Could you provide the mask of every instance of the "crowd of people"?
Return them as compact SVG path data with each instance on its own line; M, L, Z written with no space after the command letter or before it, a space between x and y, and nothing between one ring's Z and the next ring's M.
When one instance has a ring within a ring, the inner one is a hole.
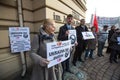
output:
M63 76L65 72L70 72L70 63L76 66L76 62L79 61L83 63L83 62L89 58L92 59L94 59L93 54L94 56L95 49L97 48L97 53L98 57L100 57L104 56L103 51L104 46L107 39L108 39L108 43L109 45L107 49L106 53L110 53L110 57L109 60L111 64L114 60L115 63L118 63L117 58L118 60L118 55L120 58L120 29L115 29L115 26L112 26L110 31L109 32L109 33L107 32L108 28L108 26L106 25L103 26L103 29L98 32L96 32L96 29L93 25L90 30L93 34L95 38L94 39L84 40L83 35L82 37L82 32L84 32L89 31L88 27L85 24L85 19L81 19L80 21L80 25L76 27L72 27L73 17L70 13L68 16L67 14L66 23L62 26L60 27L59 32L57 38L55 38L56 36L54 35L55 29L55 21L51 19L45 19L44 24L43 22L43 27L40 28L39 34L34 37L31 45L32 49L31 48L30 56L32 59L34 63L33 69L32 76L31 80L64 80L64 76ZM50 61L47 60L46 53L46 43L58 41L63 41L68 40L69 30L76 30L76 33L77 39L74 46L71 47L70 54L70 58L69 58L61 63L49 68L47 68L47 64L48 65ZM83 55L85 55L83 59L82 55L84 52L85 54ZM98 49L97 47L95 46L98 46Z

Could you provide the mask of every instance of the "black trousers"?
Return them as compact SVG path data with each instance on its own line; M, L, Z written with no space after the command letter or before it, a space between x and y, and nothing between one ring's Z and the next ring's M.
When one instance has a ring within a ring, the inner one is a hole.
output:
M73 63L76 63L77 60L81 61L82 59L81 60L82 53L83 51L81 47L76 47L76 48L73 59Z
M68 59L62 62L63 74L65 71L69 71L69 62L70 58L68 58Z
M117 56L118 52L117 50L112 49L110 55L110 61L117 60Z

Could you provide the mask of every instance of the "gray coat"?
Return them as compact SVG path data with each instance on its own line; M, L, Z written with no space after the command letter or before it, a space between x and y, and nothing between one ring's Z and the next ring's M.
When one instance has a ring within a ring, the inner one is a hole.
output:
M31 80L61 80L61 75L62 71L61 73L62 68L61 70L61 64L56 65L50 68L47 68L47 64L46 66L43 62L43 58L46 58L47 54L46 56L46 43L52 42L56 40L55 39L54 37L50 39L46 38L48 39L43 39L41 36L40 43L39 45L38 37L39 39L38 35L35 35L35 36L32 42L31 46L32 48L31 49L30 56L32 59L34 63L33 69L32 76ZM44 35L49 36L41 27L40 31L41 35L40 36ZM37 51L39 47L40 51L39 52Z

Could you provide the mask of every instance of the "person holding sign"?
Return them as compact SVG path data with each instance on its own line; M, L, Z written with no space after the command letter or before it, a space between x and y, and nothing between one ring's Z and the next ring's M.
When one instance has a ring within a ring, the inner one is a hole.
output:
M70 14L68 15L67 16L67 20L66 18L67 23L65 24L61 27L60 27L58 35L58 39L59 41L63 41L68 40L69 32L70 34L69 30L75 30L71 24L72 24L73 20L73 16ZM74 56L70 56L70 58L68 59L62 62L63 71L63 75L65 71L70 72L69 67L70 59L71 58ZM72 47L71 54L70 55L74 53L74 47Z
M56 41L54 35L55 28L55 24L54 20L50 19L45 19L43 26L43 27L40 28L40 30L39 35L35 35L31 44L32 49L31 47L31 49L30 56L34 62L33 70L32 75L32 76L31 80L61 80L61 75L62 71L61 71L62 69L60 68L62 68L60 64L58 64L52 67L48 68L47 69L47 65L48 65L50 61L47 60L47 56L46 49L47 51L46 47L46 43L48 43Z
M109 57L110 60L110 62L111 64L114 60L115 63L119 63L117 61L117 55L120 51L120 29L118 29L112 36L110 40L111 45L110 46L111 51L110 55L110 59Z
M96 31L96 28L93 26L93 27L91 27L91 30L95 38L91 39L89 39L87 44L87 49L86 48L85 57L84 58L86 61L87 57L89 56L89 58L91 58L91 59L95 59L93 58L93 52L94 52L94 50L96 49L96 44L97 44L97 35L95 31ZM90 53L90 54L89 53ZM88 54L89 54L89 55Z
M76 47L76 48L73 60L73 65L77 66L76 65L76 61L79 60L80 62L84 62L81 57L82 53L85 51L87 43L87 41L83 39L82 31L83 32L89 31L88 30L88 29L86 25L85 24L85 19L81 19L80 22L80 26L78 26L74 29L76 29L77 36L77 40L78 44Z

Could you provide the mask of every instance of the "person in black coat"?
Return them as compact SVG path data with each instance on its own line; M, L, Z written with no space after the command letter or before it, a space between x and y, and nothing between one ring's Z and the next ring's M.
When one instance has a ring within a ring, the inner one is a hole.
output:
M66 24L64 24L64 25L60 27L58 35L58 39L57 37L58 41L63 41L68 40L69 29L70 30L74 30L74 27L72 25L73 17L70 13L68 16L67 14ZM62 62L63 71L63 75L65 71L70 72L69 68L69 64L70 58L68 58L68 59Z
M110 44L110 39L115 32L115 30L116 26L114 25L113 24L110 31L109 29L108 38L108 45L106 53L110 53L111 51L112 50L108 47L112 44Z
M87 43L87 41L83 39L82 32L88 31L88 29L86 25L85 24L85 19L81 19L80 21L80 25L75 28L76 30L77 35L77 39L78 45L76 47L73 60L73 65L76 66L76 61L79 60L80 62L84 62L81 58L82 53L85 51Z
M111 46L110 44L111 52L110 56L109 60L110 58L110 62L111 64L114 60L115 63L119 63L117 61L117 53L120 52L120 40L118 40L118 37L120 39L120 29L116 31L112 36L110 40Z

